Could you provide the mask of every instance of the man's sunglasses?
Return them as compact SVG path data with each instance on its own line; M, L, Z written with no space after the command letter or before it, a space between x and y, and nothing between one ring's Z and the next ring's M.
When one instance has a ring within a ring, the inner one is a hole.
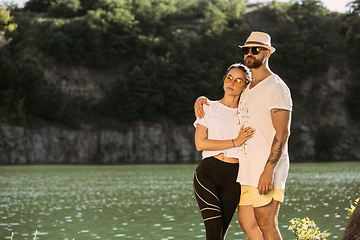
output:
M251 51L252 54L255 55L259 54L261 50L265 50L264 48L260 47L245 47L241 48L241 49L244 55L246 55Z
M223 77L223 81L226 83L229 83L233 81L234 79L234 85L239 88L244 85L246 85L246 82L243 80L239 78L235 79L230 75L226 75Z

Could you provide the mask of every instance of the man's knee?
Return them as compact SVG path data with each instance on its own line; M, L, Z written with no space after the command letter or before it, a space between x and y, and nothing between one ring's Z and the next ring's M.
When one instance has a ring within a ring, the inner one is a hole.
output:
M249 219L244 219L244 218L242 219L238 219L238 222L241 228L245 231L247 229L253 229L258 228L258 224L257 224L256 220L250 220L249 222Z
M252 211L248 211L242 212L238 211L238 222L242 230L247 234L254 231L259 231L259 228L253 212L252 207L251 208Z
M272 228L277 227L277 221L279 209L279 202L274 200L272 200L272 202L267 205L260 207L254 208L255 216L258 224L261 229L266 228Z
M258 226L263 233L267 233L273 231L277 228L277 226L274 221L272 221L268 219L263 219L265 220L261 220L257 222L258 224Z

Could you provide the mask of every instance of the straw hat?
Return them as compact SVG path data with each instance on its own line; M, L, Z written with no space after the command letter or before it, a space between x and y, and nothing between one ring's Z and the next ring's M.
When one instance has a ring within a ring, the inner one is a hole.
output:
M271 38L267 33L261 32L253 31L248 38L243 46L239 45L240 48L247 47L263 47L268 49L272 52L271 53L275 52L276 49L275 48L271 46Z

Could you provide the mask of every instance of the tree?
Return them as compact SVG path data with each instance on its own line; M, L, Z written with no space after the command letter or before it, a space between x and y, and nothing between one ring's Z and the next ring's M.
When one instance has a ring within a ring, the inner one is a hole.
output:
M25 11L36 12L40 13L41 12L46 12L51 5L56 4L57 0L28 0L30 1L26 2L24 7Z
M10 16L10 12L5 9L7 8L1 7L0 8L0 32L2 31L9 32L13 32L17 28L17 24L15 23L11 23L11 22L13 19L14 18Z
M49 15L53 17L61 17L70 18L75 17L80 10L81 8L81 4L80 0L57 0L57 2L52 4L48 9Z
M356 0L352 2L350 2L346 5L350 7L350 13L355 14L360 14L360 0Z

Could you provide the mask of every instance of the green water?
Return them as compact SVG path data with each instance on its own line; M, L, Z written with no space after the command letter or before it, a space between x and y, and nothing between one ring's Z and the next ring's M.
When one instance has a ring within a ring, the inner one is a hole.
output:
M115 166L60 166L0 166L0 239L10 239L11 231L15 234L13 239L33 239L32 234L38 229L37 239L77 240L102 239L158 239L162 240L177 239L205 239L204 227L192 190L192 174L197 165L137 165ZM292 164L285 192L285 200L281 207L279 217L279 226L284 239L293 239L293 233L288 230L289 220L294 217L308 217L316 222L322 231L328 229L332 234L328 239L341 238L348 221L346 210L360 194L360 163L338 163L306 164ZM246 239L234 217L227 240Z

